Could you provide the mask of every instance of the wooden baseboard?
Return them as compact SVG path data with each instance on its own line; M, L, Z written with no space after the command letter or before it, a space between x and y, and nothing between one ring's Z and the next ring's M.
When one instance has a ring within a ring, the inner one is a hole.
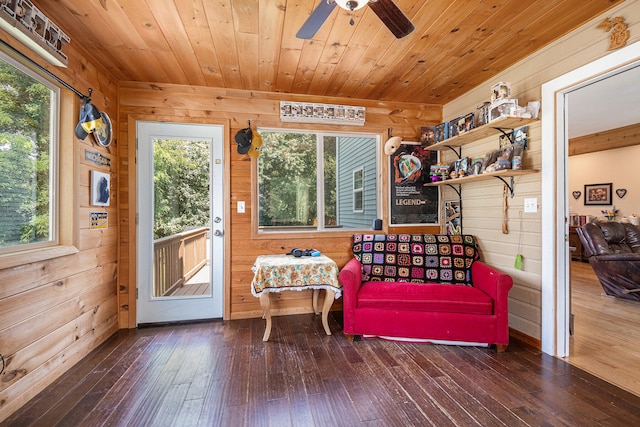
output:
M541 341L528 335L514 329L509 328L509 333L510 337L519 341L524 344L533 348L537 350L541 350Z

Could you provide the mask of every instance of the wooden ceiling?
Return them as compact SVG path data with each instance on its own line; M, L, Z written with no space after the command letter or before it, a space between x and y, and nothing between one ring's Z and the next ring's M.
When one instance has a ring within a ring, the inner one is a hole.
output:
M71 37L71 43L80 45L121 81L139 81L367 99L444 104L494 76L504 69L622 1L618 0L486 0L432 0L428 1L398 0L394 1L414 23L416 30L403 39L396 39L367 5L354 14L355 26L349 26L350 13L337 7L312 40L297 40L295 34L320 0L60 0L52 1L36 0L36 4Z

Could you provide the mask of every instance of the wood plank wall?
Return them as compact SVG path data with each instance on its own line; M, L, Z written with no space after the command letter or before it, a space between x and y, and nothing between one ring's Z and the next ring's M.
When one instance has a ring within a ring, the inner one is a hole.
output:
M441 119L441 107L432 105L382 102L321 97L297 96L273 93L161 84L121 82L119 92L119 155L121 242L119 268L120 327L135 327L135 226L135 214L131 208L135 203L135 150L131 149L135 141L135 120L147 120L204 123L222 123L226 125L225 144L227 179L225 186L227 200L225 224L227 247L225 263L227 276L225 286L225 319L235 319L261 316L259 301L250 293L251 269L257 254L283 253L294 247L313 247L333 258L341 267L349 259L351 234L315 234L290 238L283 237L263 238L252 234L252 185L255 181L252 162L248 156L237 153L233 135L251 120L252 125L259 127L356 131L380 134L382 142L386 140L389 127L393 128L393 134L414 141L418 140L420 126L439 123ZM365 127L316 125L281 123L279 117L279 104L281 100L357 105L367 106ZM272 301L272 311L277 314L311 312L311 301L306 293L290 292L275 295ZM247 214L236 214L236 203L239 199L246 202ZM426 232L426 227L416 229L401 230ZM388 159L383 153L380 159Z
M0 422L118 330L116 286L118 244L117 191L118 182L115 143L108 149L97 146L91 136L82 141L75 138L73 131L76 125L81 104L80 98L67 89L62 89L61 145L68 154L61 161L61 172L70 188L61 188L63 220L77 253L38 261L38 253L24 254L18 263L0 257L0 353L4 355L6 367L0 378ZM117 112L117 83L101 66L90 62L90 55L72 43L66 53L69 57L69 68L60 68L49 65L1 30L0 38L37 62L84 94L88 94L88 88L93 88L92 103L115 119ZM89 205L89 186L91 169L111 173L112 196L111 207L95 209ZM109 227L105 230L89 230L89 211L108 211ZM85 160L85 150L98 152L111 160L111 167L99 166Z

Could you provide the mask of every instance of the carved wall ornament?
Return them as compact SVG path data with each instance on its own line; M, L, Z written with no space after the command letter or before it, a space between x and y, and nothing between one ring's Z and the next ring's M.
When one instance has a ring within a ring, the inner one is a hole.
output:
M606 18L596 28L601 28L610 33L610 37L609 50L614 50L625 46L630 37L630 33L623 17L616 17L612 19Z

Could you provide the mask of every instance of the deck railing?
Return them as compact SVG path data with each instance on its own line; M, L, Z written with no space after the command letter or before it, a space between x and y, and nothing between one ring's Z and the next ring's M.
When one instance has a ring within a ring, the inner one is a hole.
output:
M177 288L182 286L207 263L207 255L206 246L208 227L202 227L154 240L154 296L163 296L171 293Z

